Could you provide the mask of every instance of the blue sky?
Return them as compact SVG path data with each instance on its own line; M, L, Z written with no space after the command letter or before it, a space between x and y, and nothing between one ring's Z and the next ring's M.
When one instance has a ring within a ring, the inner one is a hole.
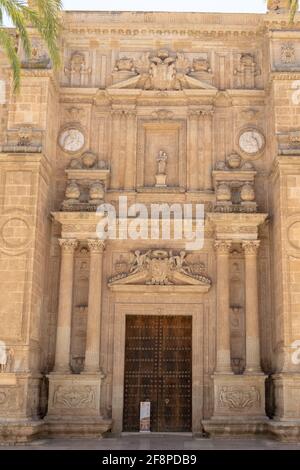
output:
M164 11L192 11L215 12L247 12L262 13L266 11L266 6L264 0L183 0L110 0L64 0L64 9L71 10L129 10Z

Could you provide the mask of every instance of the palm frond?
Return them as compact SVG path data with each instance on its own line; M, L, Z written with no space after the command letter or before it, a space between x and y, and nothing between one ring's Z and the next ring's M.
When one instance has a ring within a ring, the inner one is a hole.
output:
M290 23L294 23L296 13L297 13L299 6L299 1L297 0L290 0L289 5L290 3L290 12L289 21Z
M21 64L17 53L15 47L14 40L4 28L0 28L0 46L2 46L7 56L12 68L13 80L13 87L14 91L18 91L20 87Z
M29 57L31 53L31 45L29 37L27 32L26 25L26 19L24 16L23 10L24 6L24 2L17 0L0 0L0 6L1 10L5 11L10 18L12 22L16 28L19 35L19 39L21 40L26 56Z
M36 28L45 42L48 48L50 56L52 60L53 66L57 68L60 64L59 46L58 46L61 27L60 20L60 13L62 6L61 0L33 0L31 3L31 8L24 7L24 11L32 25L32 26Z

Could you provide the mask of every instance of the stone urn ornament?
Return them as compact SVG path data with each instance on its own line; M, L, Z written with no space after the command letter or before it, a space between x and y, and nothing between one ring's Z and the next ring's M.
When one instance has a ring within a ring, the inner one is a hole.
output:
M78 185L75 180L71 180L71 181L68 185L65 192L65 196L69 203L70 202L78 202L78 201L80 197L80 190Z
M226 202L226 203L231 201L231 189L229 185L223 182L219 184L216 193L217 201L220 202Z
M91 186L89 192L89 202L95 204L100 203L103 201L104 197L104 186L102 182L100 181L95 181Z
M227 164L229 168L235 170L235 169L239 169L241 165L241 159L240 155L233 153L227 159Z

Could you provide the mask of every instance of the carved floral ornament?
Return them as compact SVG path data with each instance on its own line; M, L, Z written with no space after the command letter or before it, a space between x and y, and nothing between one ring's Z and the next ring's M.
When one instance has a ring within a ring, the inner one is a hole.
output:
M290 64L294 64L296 61L296 53L294 45L290 43L286 43L288 44L283 44L281 47L281 53L280 58L282 63L285 64L289 65Z
M91 386L65 386L59 385L54 393L53 399L53 403L56 407L71 408L78 408L76 409L85 408L95 408L95 392Z
M193 285L211 286L211 280L205 275L205 266L201 263L190 263L187 259L187 254L184 250L178 253L173 253L173 251L161 250L149 250L143 253L137 250L130 254L129 262L121 258L116 266L117 273L109 281L109 285L122 284L163 285L163 286L180 284Z
M219 391L219 401L222 406L229 409L233 411L240 411L246 409L250 409L259 406L260 402L260 394L258 389L254 386L249 387L235 386L223 386Z
M133 73L135 76L114 85L110 88L134 88L148 90L159 90L163 91L172 90L179 90L193 88L215 89L216 88L195 78L190 75L194 72L202 72L211 73L210 67L207 59L194 59L192 63L183 53L170 54L168 50L162 49L152 56L150 52L143 53L139 59L122 58L117 61L114 71L127 71Z

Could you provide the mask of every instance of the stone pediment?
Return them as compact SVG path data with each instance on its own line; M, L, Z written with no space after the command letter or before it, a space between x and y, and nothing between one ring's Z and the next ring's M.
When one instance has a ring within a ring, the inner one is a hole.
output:
M109 281L109 287L118 286L165 286L180 287L187 286L197 286L207 292L211 286L211 281L204 272L205 269L202 263L194 264L189 263L186 259L187 253L182 251L178 254L174 254L165 250L150 250L142 254L139 250L130 254L130 259L129 263L119 262L118 274L114 275Z
M216 90L216 88L208 83L189 75L195 71L192 64L182 53L178 53L174 56L171 56L168 51L162 50L155 56L150 56L150 53L144 53L139 60L135 61L131 59L123 59L119 60L119 71L130 76L114 84L108 89L133 89L167 91L177 91L187 89L203 89ZM211 73L209 65L205 64L201 66L206 69L201 72L208 75Z

